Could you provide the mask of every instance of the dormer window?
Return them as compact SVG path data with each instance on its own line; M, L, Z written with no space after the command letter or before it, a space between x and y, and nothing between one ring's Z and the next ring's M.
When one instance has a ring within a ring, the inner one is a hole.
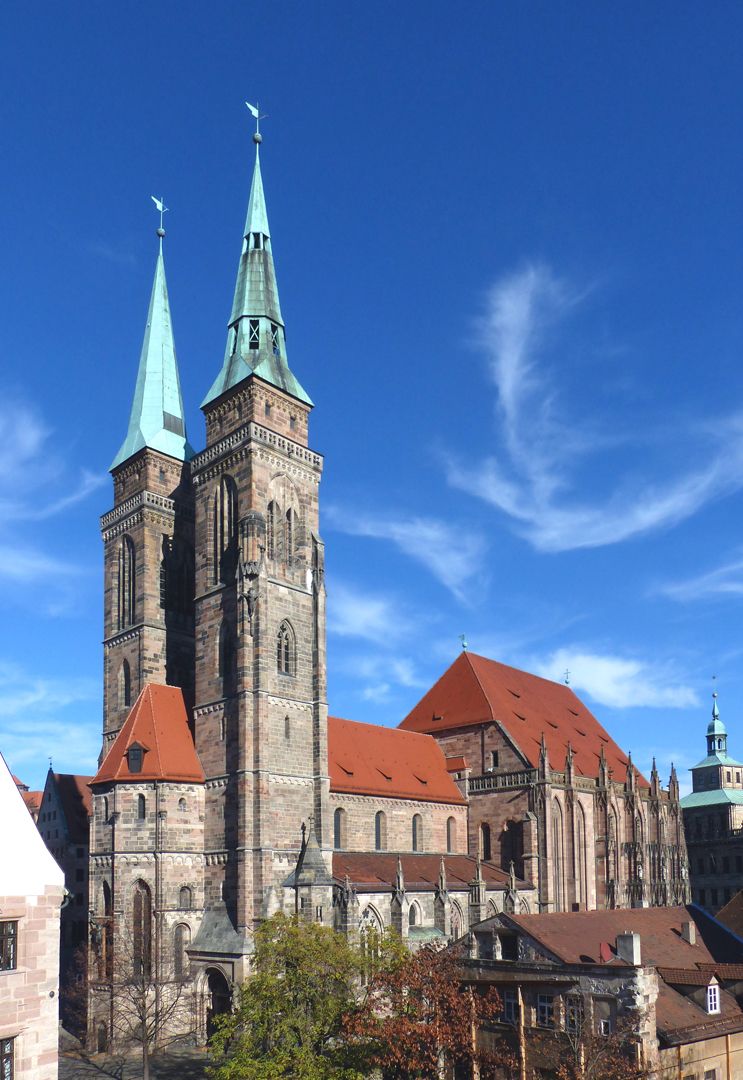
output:
M713 983L707 986L706 995L707 1014L717 1014L721 1012L720 1005L719 984Z
M258 350L260 343L260 321L257 319L249 319L249 349L254 350Z
M279 339L279 328L277 324L271 322L271 342L274 355L278 357L280 352Z
M142 772L143 752L143 747L138 744L132 744L127 751L128 765L129 772L133 774Z

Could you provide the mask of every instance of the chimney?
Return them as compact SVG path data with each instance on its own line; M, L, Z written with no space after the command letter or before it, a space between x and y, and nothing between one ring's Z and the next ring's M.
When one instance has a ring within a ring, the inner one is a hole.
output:
M681 936L684 941L691 945L696 945L696 924L692 921L684 921L681 925Z
M631 931L626 931L616 936L616 951L619 958L634 966L641 966L641 940L639 934Z

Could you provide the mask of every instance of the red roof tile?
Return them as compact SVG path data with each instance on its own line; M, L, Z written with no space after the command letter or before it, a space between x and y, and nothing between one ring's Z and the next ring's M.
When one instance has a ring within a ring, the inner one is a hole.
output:
M714 973L714 965L699 964L695 969L685 968L657 967L658 973L665 982L671 985L705 986L709 983ZM710 967L709 971L705 972L704 967Z
M397 877L398 857L401 861L406 888L421 891L433 890L438 880L442 855L435 854L400 854L389 852L333 852L333 876L342 882L347 876L356 887L365 887L369 890L392 888ZM476 876L476 859L466 855L443 855L448 889L465 890ZM508 873L489 863L481 863L482 877L491 887L495 885L502 886L508 882Z
M35 816L38 812L40 808L43 795L42 791L30 791L26 788L19 788L20 793L26 806L31 814Z
M92 782L94 784L115 780L147 780L158 779L179 782L203 782L205 777L195 749L181 689L170 686L148 684L142 691ZM127 751L135 742L144 749L141 772L129 773Z
M465 800L448 773L443 752L434 739L427 735L337 718L328 717L328 754L331 792L361 794L443 803L464 804Z
M717 975L719 979L727 982L732 981L743 981L743 964L739 963L700 963L698 966L701 972L708 978L713 974Z
M628 931L639 932L641 940L641 959L643 965L690 969L701 963L712 963L714 958L709 948L718 948L720 928L702 913L683 906L669 907L599 910L564 913L547 913L509 916L522 930L539 941L566 963L599 963L601 942L609 942L613 946L618 934ZM696 921L697 929L696 943L691 945L681 937L682 922ZM733 939L722 931L729 947Z
M464 770L468 767L466 758L462 756L446 758L447 771L451 772L456 772Z
M16 776L12 774L12 778L19 790L24 791L28 791L29 789L28 785L26 784Z
M659 992L656 1001L656 1024L662 1045L674 1045L703 1039L726 1033L743 1030L743 1013L734 996L722 989L720 993L720 1014L707 1014L706 1009L670 986L662 980L659 980Z
M587 777L597 778L601 748L617 782L626 780L627 756L569 687L468 652L463 652L400 724L404 730L431 733L496 721L528 765L537 768L542 734L545 738L551 768L563 770L569 742L573 748L575 772ZM639 786L649 786L638 772L636 776Z

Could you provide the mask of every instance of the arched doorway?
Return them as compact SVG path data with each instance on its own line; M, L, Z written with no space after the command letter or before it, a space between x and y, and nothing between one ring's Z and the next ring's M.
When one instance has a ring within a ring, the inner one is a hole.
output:
M205 986L206 1010L206 1036L207 1040L214 1034L216 1017L230 1011L231 1005L231 994L229 984L223 973L217 969L209 969Z

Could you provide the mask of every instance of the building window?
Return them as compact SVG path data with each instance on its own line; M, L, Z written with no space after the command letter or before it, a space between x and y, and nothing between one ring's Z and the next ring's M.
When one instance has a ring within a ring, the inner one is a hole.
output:
M102 803L102 810L103 822L106 823L109 821L109 804L108 797L104 797Z
M122 537L119 549L118 576L118 629L122 629L133 624L135 620L135 587L136 565L135 546L130 536L126 535Z
M264 409L264 413L266 417L270 417L271 415L271 405L269 402L265 402Z
M266 546L268 558L273 559L278 557L278 549L277 544L278 536L279 510L275 502L271 501L268 505L267 509L266 526Z
M290 721L288 714L284 717L284 735L286 740L290 739L291 726Z
M140 773L142 770L143 756L143 748L137 744L133 744L127 751L128 767L130 773Z
M337 808L334 813L334 849L339 850L345 847L346 839L346 811L342 808Z
M192 906L192 892L190 887L186 886L181 886L179 893L179 908L183 910L191 910Z
M491 836L491 832L489 824L483 823L480 828L480 852L481 858L485 861L490 861L492 857Z
M218 674L221 681L221 691L223 697L228 697L236 693L237 675L237 656L235 644L231 629L227 622L223 621L220 627L219 642Z
M730 860L728 856L723 856L722 861L722 872L727 875L730 871Z
M279 328L277 324L271 322L271 341L273 353L275 356L279 356L280 352L279 333Z
M296 429L296 419L294 415L290 416L290 430L293 431Z
M0 1080L14 1080L14 1048L15 1038L5 1038L0 1041Z
M705 1070L704 1075L704 1080L717 1080L717 1069L712 1069L710 1070Z
M119 671L119 708L125 708L131 706L131 672L129 663L125 658Z
M375 850L380 851L386 850L387 843L386 814L382 811L378 811L375 816Z
M184 813L186 812L187 806L185 798L180 798L178 802L178 808L179 812Z
M144 794L139 794L137 797L137 816L140 821L145 819L146 815L146 800Z
M419 922L417 905L414 902L410 907L409 912L408 923L409 927L415 927Z
M296 514L291 508L286 512L285 525L285 556L287 560L291 559L294 553L294 548L296 541Z
M584 1003L582 997L575 995L571 995L566 998L565 1009L565 1027L568 1032L575 1033L579 1033L582 1029L584 1021Z
M258 319L249 319L249 350L258 350L260 343L260 323Z
M498 768L499 762L499 751L491 751L490 758L490 766L491 770Z
M185 924L178 924L175 929L174 936L174 973L176 978L182 978L187 974L188 968L188 958L186 950L190 943L191 937L190 927Z
M600 1035L606 1037L610 1036L612 1031L611 1024L611 1020L607 1018L600 1018L598 1024L598 1030Z
M214 575L215 583L229 583L234 581L237 565L238 504L236 483L231 476L223 476L216 492L214 510Z
M141 880L135 884L133 903L133 972L135 977L150 978L151 970L151 940L152 936L151 893L149 888L145 882Z
M550 994L539 994L537 998L537 1023L539 1027L554 1028L554 996Z
M502 992L502 1018L505 1023L516 1025L518 1022L518 1000L516 991L512 989L507 989Z
M292 629L288 623L284 622L280 627L277 636L277 669L280 674L287 675L294 675L294 637Z
M422 850L423 843L422 826L422 819L420 814L414 814L412 821L412 848L413 852L418 852Z
M17 965L17 935L18 921L0 921L0 971L14 970Z
M711 984L707 986L706 997L707 1010L708 1014L715 1014L720 1012L720 1003L719 986L716 984Z
M454 852L456 845L456 820L452 817L447 818L446 831L446 845L447 853L451 853Z

